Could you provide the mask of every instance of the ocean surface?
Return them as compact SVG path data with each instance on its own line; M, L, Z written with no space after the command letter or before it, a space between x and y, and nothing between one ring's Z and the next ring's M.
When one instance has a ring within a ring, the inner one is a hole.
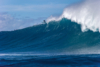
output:
M35 56L3 56L1 60L0 58L0 67L100 67L100 55L58 55L52 56L42 55L39 55Z
M0 67L100 67L100 34L97 30L97 32L92 32L94 31L89 30L85 32L82 32L81 27L81 25L74 22L65 18L61 19L63 20L57 21L52 21L48 23L44 23L42 24L36 25L26 28L18 30L10 31L1 31L0 34Z

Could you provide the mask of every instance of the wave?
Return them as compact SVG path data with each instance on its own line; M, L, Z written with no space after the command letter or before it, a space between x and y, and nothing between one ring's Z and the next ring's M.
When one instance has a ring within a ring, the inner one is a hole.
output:
M50 23L46 24L42 24L30 27L23 29L12 31L10 31L0 32L0 53L25 53L29 52L27 53L40 54L99 54L100 52L99 53L100 48L99 50L100 44L99 46L100 42L100 33L98 32L94 32L90 30L86 32L82 32L81 29L81 25L71 21L72 20L69 20L65 18L61 19L63 20L57 21L51 21Z
M49 17L46 21L48 23L40 23L36 25L30 27L27 27L27 22L22 28L19 28L18 26L17 30L12 31L8 31L14 29L11 26L8 30L7 26L5 29L0 29L3 31L1 32L0 33L0 51L1 55L11 55L15 54L21 55L19 54L27 55L27 53L30 53L30 55L37 54L39 55L44 54L48 55L55 54L75 54L100 54L100 32L99 34L100 30L99 24L100 25L99 17L100 12L99 5L100 1L99 0L93 1L95 0L86 0L82 2L77 4L72 5L66 8L65 9L62 14L61 16L57 17L52 17L54 16ZM29 26L30 26L30 24L28 25ZM7 31L5 31L6 29ZM26 27L28 28L25 28ZM22 29L23 28L25 29Z
M99 8L100 4L100 0L85 0L80 3L75 4L68 7L64 9L64 10L61 16L58 17L54 17L52 16L47 19L47 22L54 21L58 21L62 19L62 18L66 18L72 20L70 21L75 21L76 23L81 24L81 28L83 32L87 31L89 29L95 32L98 31L100 32L100 18L99 20L100 16L100 6Z

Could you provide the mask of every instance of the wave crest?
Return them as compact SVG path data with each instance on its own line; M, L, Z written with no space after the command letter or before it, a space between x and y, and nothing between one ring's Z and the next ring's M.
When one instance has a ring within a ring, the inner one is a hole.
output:
M47 22L54 21L58 21L62 19L63 18L71 19L73 21L78 22L76 23L81 24L81 28L84 33L85 30L86 32L88 28L89 29L95 32L98 31L100 32L100 25L99 27L100 23L100 18L99 20L100 16L100 6L99 8L100 4L100 0L86 0L80 3L76 4L75 4L69 7L65 8L61 16L57 17L52 17L52 16L47 19Z

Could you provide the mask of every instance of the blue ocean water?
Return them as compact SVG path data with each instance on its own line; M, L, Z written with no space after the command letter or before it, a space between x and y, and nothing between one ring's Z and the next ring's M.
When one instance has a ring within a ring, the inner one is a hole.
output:
M4 31L0 32L0 66L5 67L100 67L100 57L99 52L100 44L100 33L98 32L94 32L90 30L89 30L86 32L82 32L81 29L81 25L71 21L72 20L69 20L64 18L60 21L51 21L50 23L46 24L47 23L43 24L37 25L30 27L18 30L12 31Z
M3 67L100 67L100 55L62 55L50 56L40 55L42 56L38 55L40 56L15 56L11 57L13 56L2 57L2 59L0 59L0 67L2 66ZM5 58L7 59L4 59Z

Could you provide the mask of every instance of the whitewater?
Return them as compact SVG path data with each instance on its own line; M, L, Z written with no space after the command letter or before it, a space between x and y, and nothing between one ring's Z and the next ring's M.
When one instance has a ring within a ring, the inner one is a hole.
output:
M70 21L75 21L76 23L81 24L81 28L84 33L85 30L86 32L88 28L89 29L95 32L98 31L100 32L100 18L99 20L100 16L100 6L99 8L100 4L100 0L86 0L80 3L77 3L66 8L64 10L61 16L57 17L54 17L52 16L47 19L47 22L54 21L58 21L62 19L62 18L66 18L72 20Z

